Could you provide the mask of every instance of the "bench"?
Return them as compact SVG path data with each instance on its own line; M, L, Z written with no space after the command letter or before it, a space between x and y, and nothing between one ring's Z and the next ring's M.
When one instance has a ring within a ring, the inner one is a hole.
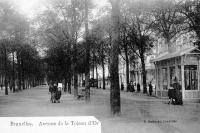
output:
M82 94L78 94L77 98L78 100L82 100L84 97L84 95Z

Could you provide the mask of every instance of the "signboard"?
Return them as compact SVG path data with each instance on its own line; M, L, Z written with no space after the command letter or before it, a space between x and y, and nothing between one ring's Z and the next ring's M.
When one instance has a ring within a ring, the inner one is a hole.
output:
M91 116L83 116L79 117L1 117L0 119L1 131L4 133L95 133L101 133L101 123L95 117Z

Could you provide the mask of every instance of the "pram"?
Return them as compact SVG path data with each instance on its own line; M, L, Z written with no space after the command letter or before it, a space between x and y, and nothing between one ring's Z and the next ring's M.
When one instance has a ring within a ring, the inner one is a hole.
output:
M56 103L56 102L60 103L61 93L61 91L57 90L59 91L53 92L51 94L51 101L52 103Z
M57 102L60 103L61 94L61 90L58 90L55 94L55 101L59 101Z
M56 94L58 90L57 85L55 83L54 85L51 92L51 99L50 99L52 103L56 103Z
M52 102L55 103L57 102L60 103L60 99L62 94L62 83L58 83L58 87L54 93L52 95Z

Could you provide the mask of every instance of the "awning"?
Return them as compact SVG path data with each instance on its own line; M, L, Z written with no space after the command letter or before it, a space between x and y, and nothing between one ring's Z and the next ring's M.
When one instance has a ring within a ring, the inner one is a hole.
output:
M168 59L177 57L192 53L194 51L196 51L192 54L200 54L200 50L198 49L196 48L198 47L192 47L190 48L189 48L175 52L171 53L165 53L151 60L151 62L156 62Z

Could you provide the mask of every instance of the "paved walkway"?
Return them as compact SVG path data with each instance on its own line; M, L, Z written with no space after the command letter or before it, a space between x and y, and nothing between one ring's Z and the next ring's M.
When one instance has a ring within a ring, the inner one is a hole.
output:
M86 104L84 100L78 100L73 97L73 95L67 94L63 94L61 99L61 103L51 103L49 99L50 99L50 94L48 94L48 90L47 86L40 86L29 90L25 90L21 92L15 93L10 93L8 96L0 95L0 116L84 116L94 116L102 122L102 133L145 133L194 133L199 132L200 128L200 103L187 103L182 106L167 105L167 100L160 99L134 93L121 92L121 115L118 117L112 117L110 114L110 103L109 99L110 94L109 90L103 90L91 89L91 102Z

